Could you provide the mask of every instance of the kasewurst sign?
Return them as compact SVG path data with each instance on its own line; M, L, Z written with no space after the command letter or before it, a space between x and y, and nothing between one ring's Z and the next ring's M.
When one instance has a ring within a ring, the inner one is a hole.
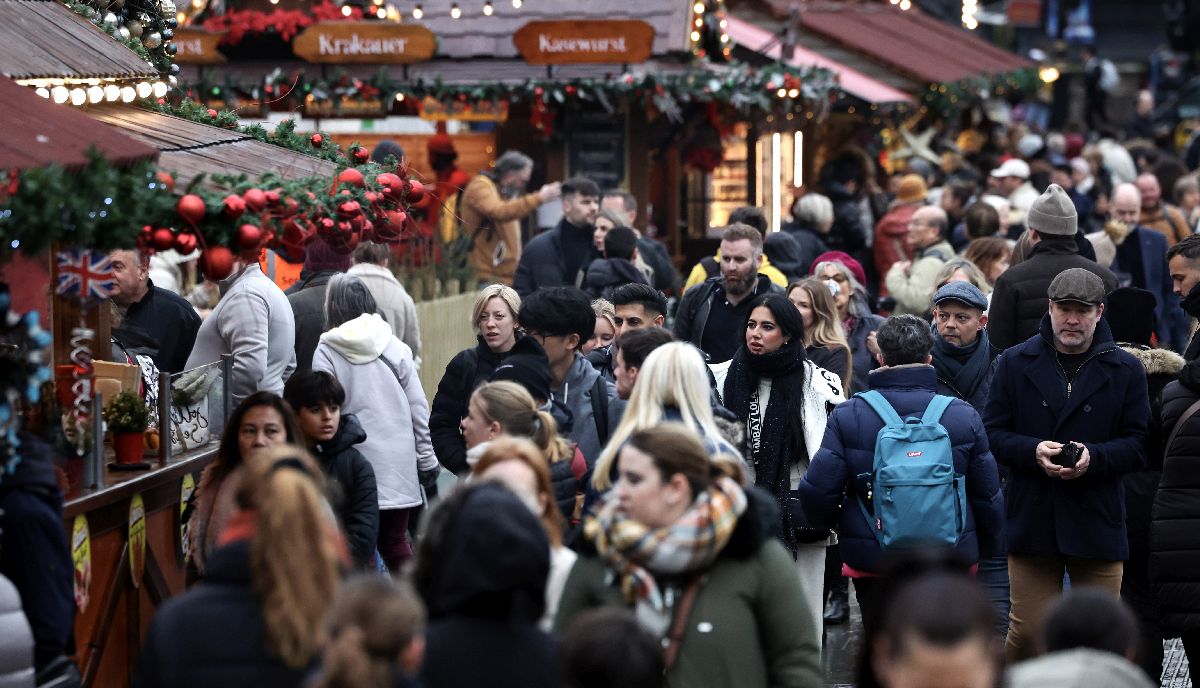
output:
M638 63L646 61L651 55L655 32L652 26L642 20L572 20L568 21L534 21L526 24L514 34L513 41L519 53L529 64L612 63Z
M436 48L436 39L428 29L415 25L404 25L387 22L322 22L310 26L295 38L292 48L297 56L307 61L317 63L345 63L400 64L421 62L432 58Z

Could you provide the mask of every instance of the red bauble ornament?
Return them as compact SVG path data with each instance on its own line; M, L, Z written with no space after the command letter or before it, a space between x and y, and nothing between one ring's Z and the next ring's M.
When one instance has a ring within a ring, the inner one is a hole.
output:
M277 206L281 203L282 198L279 190L270 190L272 191L267 191L265 195L267 203L272 207Z
M160 228L153 231L152 238L152 244L155 249L159 251L166 251L171 249L175 243L175 235L170 228Z
M218 111L210 108L207 111L208 116L212 119L216 119L218 116Z
M231 250L223 246L209 247L199 258L198 265L201 271L208 280L216 282L224 279L232 273L234 264L234 255Z
M200 196L193 194L187 194L181 198L176 207L179 216L186 222L194 226L198 224L204 218L205 212L205 206L204 201Z
M334 232L336 225L335 221L332 218L324 217L317 221L317 232L323 236L327 236Z
M167 191L173 193L174 191L175 183L172 175L164 171L160 171L155 174L155 178L157 182L165 187Z
M357 162L364 163L368 161L370 156L369 151L365 148L359 147L354 150L352 155Z
M574 85L568 85L564 88L566 95L573 95L576 93L577 89Z
M244 224L238 228L236 235L239 247L246 250L250 250L258 248L263 237L262 230L257 226L250 224Z
M337 175L335 185L348 184L358 187L364 187L365 181L363 174L355 168L346 168Z
M246 204L242 197L235 194L231 194L223 200L223 212L225 216L231 219L235 219L241 216L246 211Z
M320 134L313 134L310 138L310 143L315 147L320 147L324 141L324 137Z
M193 252L197 246L197 239L196 235L189 233L181 233L175 238L174 249L180 254L185 256Z
M252 188L243 193L242 197L245 202L247 208L253 213L260 213L266 207L267 199L265 192L260 189Z
M375 181L381 188L388 189L392 187L399 187L402 183L402 179L396 174L386 172L380 174L375 177Z
M420 181L414 180L409 180L407 184L407 192L408 200L413 203L420 201L425 192L425 187Z
M361 214L361 207L359 203L355 201L347 201L337 205L337 211L340 217L347 218L352 218Z

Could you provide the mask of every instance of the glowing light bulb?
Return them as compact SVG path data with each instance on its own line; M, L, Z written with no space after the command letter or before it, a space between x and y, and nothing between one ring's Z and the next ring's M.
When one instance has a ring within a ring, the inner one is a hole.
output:
M693 7L693 11L697 14L702 14L705 12L706 8L703 2L696 2Z
M157 82L152 86L153 91L153 95L157 98L161 98L165 96L168 91L168 87L166 83L162 82Z
M379 7L376 11L376 15L378 19L386 19L387 15L387 11L384 7Z
M783 88L779 88L776 93L779 98L783 98L787 96L787 89Z
M50 96L50 91L44 87L40 87L35 90L35 92L37 95L48 99Z
M87 92L82 88L73 88L70 93L70 102L74 105L79 106L84 104L87 99Z
M51 95L54 102L58 104L66 103L70 96L69 90L64 86L55 86L51 91Z
M697 31L691 31L690 38L693 42L697 42L701 40L701 34Z
M113 85L108 85L104 87L104 96L106 101L112 102L119 99L121 90L119 86Z
M417 4L412 11L413 18L418 20L423 17L423 10L421 5Z
M342 16L348 17L352 15L352 10L350 6L344 5L341 9Z
M396 102L402 102L406 99L403 93L396 93L395 98Z
M126 86L121 89L121 100L125 103L129 103L133 101L136 97L136 90L132 87Z
M90 86L87 91L87 98L90 103L94 104L102 102L106 93L103 88L99 86Z
M512 0L512 5L514 9L520 9L522 5L522 0Z
M457 3L452 3L450 14L451 18L455 19L459 19L462 13Z
M788 97L795 99L800 95L800 91L797 89L792 89L788 91Z
M900 0L899 6L902 11L908 11L911 7L911 0Z
M493 16L494 8L490 0L488 0L484 3L483 10L483 14L486 16Z
M146 82L141 82L136 85L136 93L138 98L148 98L152 93L152 87L150 83Z

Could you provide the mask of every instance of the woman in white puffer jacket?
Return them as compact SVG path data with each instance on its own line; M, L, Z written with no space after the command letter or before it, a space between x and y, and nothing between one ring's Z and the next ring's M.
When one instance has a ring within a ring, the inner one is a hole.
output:
M388 568L394 572L413 555L406 528L412 510L422 504L421 477L435 479L439 468L429 435L429 405L419 381L411 349L394 336L389 324L376 313L376 304L366 285L357 276L335 275L329 282L326 300L326 329L314 353L312 368L333 374L345 389L346 398L342 413L355 415L368 435L366 441L356 447L374 467L378 489L380 517L378 549Z

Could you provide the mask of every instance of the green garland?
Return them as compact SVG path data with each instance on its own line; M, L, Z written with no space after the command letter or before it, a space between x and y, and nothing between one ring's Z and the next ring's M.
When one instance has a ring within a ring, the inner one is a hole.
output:
M1008 73L988 75L942 84L932 84L922 93L921 104L945 120L950 120L958 113L988 97L1005 97L1019 95L1027 95L1034 92L1041 83L1036 69L1023 69Z
M328 78L310 77L303 72L284 75L279 69L256 82L237 82L227 73L221 83L204 81L180 87L187 96L203 101L227 103L238 98L248 101L281 98L280 106L289 109L303 108L311 98L323 104L342 99L380 101L385 111L398 96L419 101L427 97L444 102L464 103L538 100L552 107L594 103L612 112L621 99L630 98L643 106L652 105L671 117L690 104L718 103L745 113L802 111L822 108L837 85L834 73L821 67L800 69L778 64L755 67L739 62L712 72L694 70L673 74L615 74L593 79L532 79L513 84L493 82L469 85L447 84L439 79L410 82L391 79L385 68L371 78L351 78L341 71ZM784 86L797 95L780 97L777 90Z
M177 75L180 69L174 63L176 48L169 37L177 27L177 21L172 10L171 16L165 16L163 5L157 0L127 0L119 5L98 0L94 5L85 0L63 0L68 8L108 33L112 37L152 65L163 76ZM155 32L163 39L153 48L147 48L139 37L132 36L128 27L130 21L138 21L139 29L145 37ZM105 14L111 11L117 21L105 22ZM149 19L144 27L142 19Z

